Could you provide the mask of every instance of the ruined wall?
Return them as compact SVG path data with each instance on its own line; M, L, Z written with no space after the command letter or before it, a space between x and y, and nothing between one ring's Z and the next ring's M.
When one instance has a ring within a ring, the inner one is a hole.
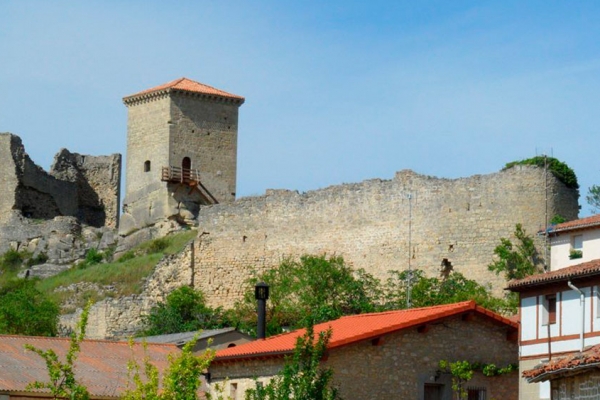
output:
M72 153L65 149L61 149L55 157L49 174L60 180L73 183L76 191L77 209L77 217L86 224L98 227L103 226L114 228L118 226L119 212L121 154L115 154L108 156L94 156Z
M8 133L1 133L0 138L0 155L2 162L0 169L0 183L2 190L0 197L0 222L14 222L14 212L19 213L29 219L49 220L59 216L73 216L83 223L99 227L103 226L116 227L119 210L120 169L121 157L117 154L101 157L86 156L62 150L57 154L52 170L48 173L38 166L29 158L19 137Z
M270 190L264 196L243 198L230 205L213 205L202 209L199 218L199 236L196 242L196 280L212 305L230 306L243 294L245 280L256 270L277 266L283 257L325 253L341 255L356 269L362 268L381 279L387 278L390 270L406 270L409 262L409 225L411 240L411 267L424 270L431 275L439 275L442 260L447 259L455 270L483 284L490 283L499 295L505 280L489 272L486 267L492 260L493 250L503 237L511 238L516 223L522 223L528 233L533 234L544 227L546 194L543 170L536 167L517 166L506 171L457 179L441 179L417 174L411 171L401 171L391 180L370 180L355 184L346 184L304 193ZM568 219L576 218L578 211L578 191L568 189L549 173L548 182L548 215L560 214Z

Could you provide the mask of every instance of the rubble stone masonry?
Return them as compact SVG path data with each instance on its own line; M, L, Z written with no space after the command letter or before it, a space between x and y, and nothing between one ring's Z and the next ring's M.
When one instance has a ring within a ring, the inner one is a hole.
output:
M409 239L410 238L410 268L425 270L429 275L438 276L443 259L450 262L454 270L483 284L491 283L497 295L501 293L505 280L488 271L487 266L493 259L493 251L502 237L511 238L517 223L521 223L530 235L545 227L546 205L549 218L557 214L571 220L578 217L578 191L568 188L550 174L546 177L542 168L526 166L516 166L502 172L457 179L443 179L417 174L409 170L399 171L392 180L375 179L353 184L345 184L303 193L284 190L268 190L265 196L242 198L231 204L202 207L199 216L199 235L195 244L196 280L212 305L230 306L242 296L247 278L257 271L276 266L284 257L298 257L304 254L319 254L340 255L356 269L361 268L381 279L387 279L390 270L406 270L409 265Z

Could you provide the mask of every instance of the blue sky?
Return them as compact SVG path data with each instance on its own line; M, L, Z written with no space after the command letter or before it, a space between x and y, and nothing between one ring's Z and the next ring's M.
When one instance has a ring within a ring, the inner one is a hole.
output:
M578 174L583 198L591 184L600 184L598 152L600 121L600 2L496 1L217 1L4 1L0 2L0 131L20 135L31 158L47 170L60 147L86 154L126 153L126 111L122 97L183 76L247 97L240 111L238 162L238 196L262 194L268 187L306 190L372 178L391 179L397 170L408 169L434 176L454 178L498 171L507 162L546 153L565 161ZM590 212L582 199L582 217Z

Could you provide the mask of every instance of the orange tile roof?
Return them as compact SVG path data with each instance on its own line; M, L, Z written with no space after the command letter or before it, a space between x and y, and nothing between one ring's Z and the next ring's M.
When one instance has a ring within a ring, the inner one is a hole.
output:
M315 325L315 335L330 328L332 329L332 336L327 348L331 349L369 339L373 339L383 335L404 329L414 327L459 314L472 311L518 330L518 324L488 310L476 305L473 300L459 303L421 308L356 315L342 317L336 320ZM214 362L225 361L236 359L281 355L291 353L295 346L297 338L305 334L305 328L295 331L217 351Z
M127 102L150 94L170 91L175 90L201 94L214 96L236 100L242 103L244 102L244 97L229 93L201 83L183 77L172 81L137 93L129 96L124 97L123 101Z
M514 291L521 291L530 287L549 284L577 278L583 278L591 276L596 276L600 275L600 259L597 259L572 266L548 272L529 276L525 278L517 280L511 280L508 284L507 289Z
M569 375L582 370L591 368L596 369L600 366L600 345L596 345L588 349L586 349L581 353L576 353L566 357L556 358L548 362L538 365L532 369L523 372L522 376L527 379L530 383L545 381L552 378L564 375Z
M128 376L127 365L134 353L140 365L144 355L142 343L135 343L133 353L127 342L116 342L97 340L84 340L81 345L81 350L75 364L75 375L78 380L87 387L92 397L119 397L126 388ZM57 338L5 335L0 335L0 392L31 392L40 390L27 390L25 386L35 381L49 381L45 361L37 354L24 348L25 343L44 350L53 349L63 362L70 343L67 338ZM168 354L180 352L174 344L149 344L147 346L147 353L152 363L158 367L160 371L164 371L168 363Z
M550 230L550 233L556 233L564 231L569 231L588 228L596 227L600 227L600 214L592 216L562 223L555 226Z

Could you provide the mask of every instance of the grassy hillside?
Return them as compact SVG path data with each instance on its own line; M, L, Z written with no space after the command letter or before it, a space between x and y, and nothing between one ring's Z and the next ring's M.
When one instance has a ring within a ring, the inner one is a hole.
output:
M36 286L39 290L48 295L59 303L68 306L62 310L69 313L75 307L82 306L89 299L97 301L107 297L117 297L140 293L143 287L144 280L153 272L155 266L165 255L176 254L182 251L187 243L197 235L196 230L189 230L146 242L122 255L118 260L112 262L112 251L98 252L93 249L88 252L84 261L61 273L52 277L38 281ZM18 271L12 270L11 272L2 274L2 280L15 278Z

